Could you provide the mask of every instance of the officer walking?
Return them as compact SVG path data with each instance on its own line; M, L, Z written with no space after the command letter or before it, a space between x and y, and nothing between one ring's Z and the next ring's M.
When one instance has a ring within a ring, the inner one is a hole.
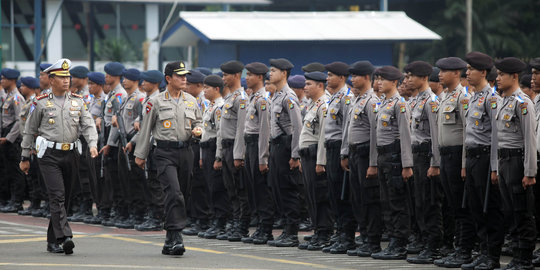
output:
M73 253L74 244L72 240L73 235L66 218L66 212L70 205L69 201L72 184L78 173L79 159L81 147L78 137L80 131L89 144L91 157L95 158L98 154L97 149L97 133L91 115L85 107L81 96L69 92L70 75L69 70L71 63L69 59L61 59L46 70L51 81L52 93L40 95L34 103L25 127L24 137L22 143L22 158L19 166L22 171L27 173L30 166L29 159L35 136L38 136L36 140L36 147L39 166L48 191L51 215L47 235L47 248L48 252L71 254Z
M134 154L136 164L143 169L150 149L150 135L156 140L155 160L157 165L157 174L165 195L165 222L164 227L167 232L162 254L167 255L182 255L185 251L181 231L186 225L187 218L184 197L189 182L193 159L193 153L189 143L193 136L198 137L202 134L201 123L201 113L194 97L184 92L186 85L186 74L188 73L183 62L174 62L167 64L165 74L168 85L167 90L150 99L147 103L146 115L144 117Z

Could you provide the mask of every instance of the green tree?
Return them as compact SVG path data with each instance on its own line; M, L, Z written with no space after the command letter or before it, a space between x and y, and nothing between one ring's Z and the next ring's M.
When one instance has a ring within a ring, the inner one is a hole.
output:
M123 63L125 62L136 61L139 54L136 50L130 43L123 39L105 39L100 43L96 43L95 48L96 52L96 56L101 60L114 61Z

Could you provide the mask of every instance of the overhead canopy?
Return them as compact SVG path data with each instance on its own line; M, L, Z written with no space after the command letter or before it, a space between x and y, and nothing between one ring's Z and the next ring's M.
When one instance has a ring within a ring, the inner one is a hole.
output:
M385 40L396 41L431 40L441 40L440 36L407 16L404 12L180 12L180 19L166 31L163 37L162 46L166 47L187 46L195 46L200 39L206 43L213 41L257 41L261 42L268 41L381 41Z

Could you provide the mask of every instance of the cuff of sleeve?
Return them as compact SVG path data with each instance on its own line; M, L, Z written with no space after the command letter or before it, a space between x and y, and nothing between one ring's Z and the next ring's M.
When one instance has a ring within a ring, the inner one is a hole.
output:
M24 157L30 157L30 149L22 149L21 156Z
M526 170L525 169L524 175L528 177L535 177L536 173L536 171Z

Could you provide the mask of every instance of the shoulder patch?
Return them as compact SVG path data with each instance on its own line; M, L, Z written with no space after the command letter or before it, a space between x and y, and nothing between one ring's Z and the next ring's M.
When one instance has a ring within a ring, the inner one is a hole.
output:
M496 97L492 97L491 99L490 97L490 105L492 109L496 109L497 107L497 99Z
M146 107L146 111L147 115L151 110L153 105L150 101L148 102L147 103Z
M260 108L262 111L266 110L266 106L267 104L266 100L262 99L260 102Z

